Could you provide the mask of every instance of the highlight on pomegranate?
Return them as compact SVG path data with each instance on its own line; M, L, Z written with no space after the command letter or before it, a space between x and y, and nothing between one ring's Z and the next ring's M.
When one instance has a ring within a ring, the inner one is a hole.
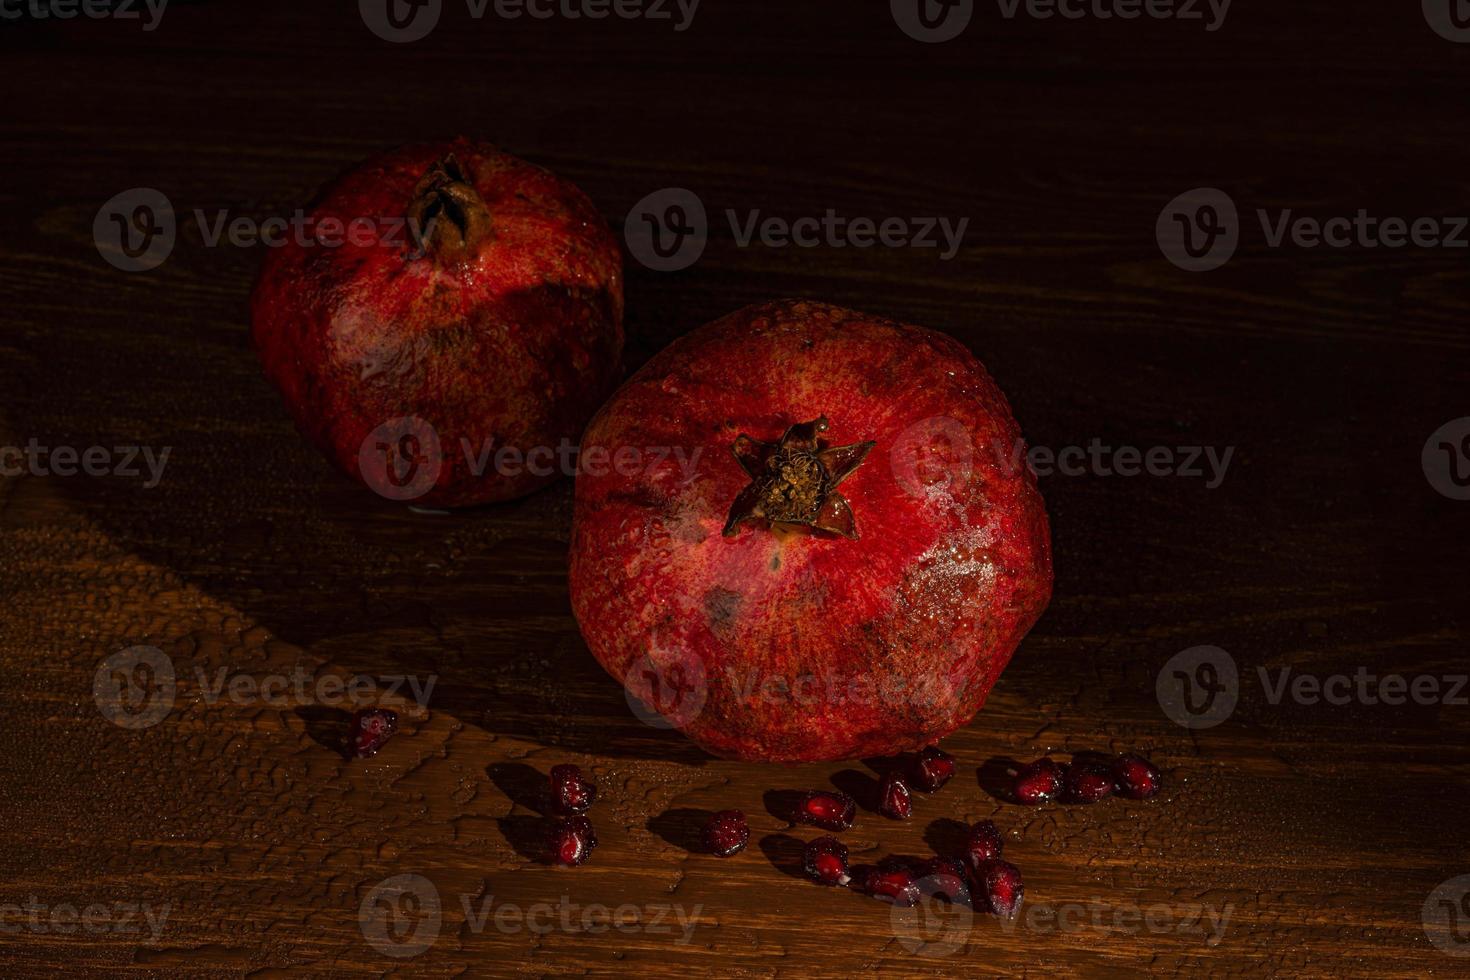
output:
M1470 729L1464 597L1470 587L1470 359L1464 355L1470 203L1461 96L1470 95L1470 22L1463 0L1381 5L1248 4L1224 0L894 0L886 3L666 0L0 0L9 79L0 477L0 796L0 976L850 977L1470 976L1470 864L1458 839Z

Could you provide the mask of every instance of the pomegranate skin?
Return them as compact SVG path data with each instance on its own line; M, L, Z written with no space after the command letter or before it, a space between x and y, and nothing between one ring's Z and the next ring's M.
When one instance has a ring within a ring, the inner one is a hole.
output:
M266 374L280 391L297 426L339 469L391 499L433 506L465 506L520 497L564 475L566 451L621 375L623 291L620 252L607 223L581 191L563 179L484 143L463 140L405 146L367 161L327 186L309 211L305 244L295 235L269 251L252 297L252 337ZM452 250L421 242L407 218L452 220L450 211L414 212L426 175L446 161L483 202L485 221ZM404 460L384 453L405 432L422 441L426 422L438 443L432 468L406 468ZM358 240L332 227L371 221L371 234ZM403 477L428 473L427 481L404 487Z
M591 652L630 694L717 757L786 762L824 761L899 754L928 746L973 718L1021 639L1049 601L1052 581L1048 518L1023 452L1019 430L999 389L968 349L947 335L819 303L786 301L741 309L674 342L633 376L594 417L585 436L575 498L570 577L572 606ZM788 427L825 417L820 446L840 448L872 439L876 444L840 485L857 537L752 517L725 534L733 503L753 481L731 450L739 435L774 444ZM646 453L641 467L589 466L594 448L610 456L629 446ZM682 450L656 458L656 446Z

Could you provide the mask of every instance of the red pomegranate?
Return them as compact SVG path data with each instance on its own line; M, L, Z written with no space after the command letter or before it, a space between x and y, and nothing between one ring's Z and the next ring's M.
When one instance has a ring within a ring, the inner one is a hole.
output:
M450 507L503 500L530 492L570 468L572 442L618 379L623 339L621 261L615 238L589 200L571 183L489 145L460 139L449 144L407 146L376 158L343 176L324 191L296 235L269 253L253 297L253 337L267 374L280 390L298 426L337 466L388 498Z
M585 435L576 492L571 561L571 601L589 649L640 703L718 756L777 761L819 761L894 754L926 747L971 719L1049 598L1052 578L1047 517L1032 474L1023 464L1019 430L999 389L970 351L949 336L828 305L789 301L746 308L684 336L651 360L598 412Z

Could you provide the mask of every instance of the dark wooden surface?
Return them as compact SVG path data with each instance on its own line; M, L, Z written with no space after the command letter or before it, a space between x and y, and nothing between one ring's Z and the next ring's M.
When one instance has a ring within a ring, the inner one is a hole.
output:
M1198 275L1166 263L1152 236L1163 203L1197 185L1225 188L1242 208L1412 217L1466 214L1470 48L1438 38L1411 4L1236 3L1220 31L1173 21L1007 21L983 4L964 37L932 47L905 38L881 3L705 3L686 32L653 21L473 21L454 3L431 38L393 46L369 34L350 3L173 3L156 31L114 21L6 22L0 30L10 91L3 114L1 444L172 446L164 481L23 476L0 481L0 903L168 905L161 933L0 931L0 974L157 974L793 976L1470 975L1470 963L1431 946L1420 911L1437 884L1470 871L1464 836L1470 706L1272 705L1255 672L1463 674L1470 506L1435 493L1418 462L1428 433L1467 411L1467 251L1269 248L1252 222L1232 262ZM264 217L302 205L322 181L384 145L463 133L488 138L581 184L618 230L631 204L662 186L693 188L712 212L970 217L964 248L946 263L931 250L738 247L720 222L700 263L668 275L627 267L630 360L635 366L676 335L745 303L791 295L820 298L953 332L986 361L1034 445L1236 446L1226 480L1052 475L1042 481L1056 541L1056 597L974 722L948 741L962 774L901 826L864 811L847 840L860 856L929 852L956 820L997 819L1034 904L1090 910L1066 931L977 920L958 953L925 960L904 947L883 904L796 880L786 823L767 811L765 793L852 781L861 763L782 768L717 761L637 720L581 643L565 591L570 483L507 506L437 517L381 501L336 475L297 437L247 345L247 299L261 249L204 246L186 236L160 269L126 274L101 260L90 230L101 203L131 187L159 188L177 207ZM264 677L300 666L320 674L435 677L430 706L372 762L345 763L328 748L338 716L306 705L208 703L195 671ZM988 760L1121 747L1146 751L1167 771L1158 802L1030 811L1000 802L976 776ZM563 760L590 768L603 793L594 861L572 872L537 864L527 786ZM656 930L512 932L467 924L461 894L495 903L675 906L699 918L690 942ZM1220 727L1192 732L1169 721L1155 699L1155 673L1175 653L1204 643L1230 650L1243 674L1239 709ZM91 694L98 661L136 643L160 646L181 674L176 707L157 727L129 732L104 720ZM377 882L407 872L427 877L444 901L440 937L414 960L385 958L364 939L358 908ZM697 814L728 806L752 815L753 845L729 862L688 853ZM1164 906L1176 925L1198 904L1231 912L1221 938L1111 925L1112 910Z

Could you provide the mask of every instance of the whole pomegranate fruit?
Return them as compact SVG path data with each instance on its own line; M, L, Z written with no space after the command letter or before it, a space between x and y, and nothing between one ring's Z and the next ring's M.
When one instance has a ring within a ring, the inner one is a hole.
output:
M297 425L337 466L389 499L457 507L525 495L568 469L572 442L619 377L623 339L621 261L615 238L589 200L572 184L489 145L461 139L450 143L406 146L362 164L324 190L297 234L269 252L252 299L253 339L268 376L281 391Z
M739 310L676 341L637 372L596 415L586 432L576 488L570 583L574 611L592 653L637 701L715 755L759 760L816 761L892 755L925 747L970 720L1049 598L1052 580L1047 515L1023 453L1017 426L1001 392L971 352L949 336L828 305L788 301ZM622 455L628 466L593 465Z

